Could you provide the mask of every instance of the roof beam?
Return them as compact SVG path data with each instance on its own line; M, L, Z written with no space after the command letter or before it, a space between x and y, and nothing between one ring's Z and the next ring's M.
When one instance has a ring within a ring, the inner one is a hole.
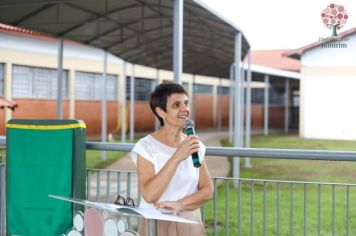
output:
M85 24L99 19L105 17L107 17L108 14L110 14L124 10L134 6L137 6L137 4L133 4L122 7L116 8L107 12L103 14L98 14L89 10L82 8L73 4L66 3L66 5L67 5L85 12L94 15L92 16L91 16L82 22L75 25L66 30L59 33L58 35L60 36L64 36L70 32L76 29L77 29Z
M18 26L24 21L31 18L36 15L53 6L57 4L49 3L41 7L36 10L25 15L16 21L11 23L12 25L17 26Z
M103 33L96 36L91 39L84 42L84 43L89 44L94 41L103 36L105 36L119 29L116 27L115 27L108 30ZM138 20L135 20L130 22L123 24L122 23L120 28L125 28L132 24L134 24L138 22ZM146 16L148 17L144 17L144 19L160 19L160 17L156 16ZM156 30L156 28L145 31L144 33ZM120 41L124 40L125 41L124 39L120 40ZM110 45L109 47L106 48L110 48Z
M39 5L48 4L57 4L69 2L81 2L84 0L55 0L45 1L41 0L43 1L29 1L17 2L13 2L9 4L10 3L1 3L0 1L0 8L18 7L29 6Z
M109 19L111 18L106 15L111 14L115 12L120 11L127 8L128 6L127 6L123 8L118 8L114 10L110 11L104 15L99 15L94 12L91 11L83 8L78 7L81 10L86 11L86 12L92 14L97 16L94 18L98 19L104 16L105 16L105 18ZM67 30L59 34L61 35L61 36L68 33L69 32L85 24L85 23L82 23L82 24L74 26ZM126 26L125 28L133 32L134 32L135 35L139 35L138 32ZM120 27L121 25L114 20L111 19L112 22L116 24ZM140 5L134 4L133 4L129 7L135 6L139 6ZM73 7L77 7L73 4L67 4ZM148 38L146 35L142 35L143 37ZM108 48L106 47L103 49L108 50ZM89 22L93 21L91 18Z

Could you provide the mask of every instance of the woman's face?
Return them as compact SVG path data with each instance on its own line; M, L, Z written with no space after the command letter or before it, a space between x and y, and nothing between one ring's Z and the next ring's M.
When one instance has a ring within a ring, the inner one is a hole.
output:
M166 112L162 111L160 112L164 118L165 125L168 124L168 125L177 126L181 128L183 128L186 119L189 118L190 111L189 102L187 96L184 94L176 93L168 97L166 107Z

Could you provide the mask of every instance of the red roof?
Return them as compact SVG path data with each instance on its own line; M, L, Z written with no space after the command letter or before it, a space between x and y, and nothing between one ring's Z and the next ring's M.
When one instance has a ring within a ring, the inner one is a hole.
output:
M56 38L49 36L30 30L13 26L0 23L0 32L12 33L13 34L30 37L34 37L38 39L52 40L52 42Z
M324 41L320 40L307 45L297 49L291 50L287 51L289 52L284 53L284 56L291 57L289 58L294 58L299 60L304 53L309 50L319 46L324 43L336 40L341 40L346 37L348 36L356 33L356 27L354 28L353 28L338 34L338 36L330 37L329 37L327 41Z
M36 38L37 39L41 39L49 41L55 41L58 39L54 36L48 35L34 31L26 29L13 26L0 23L0 32L3 32L16 34L21 36L32 37ZM66 40L68 39L64 40L64 43L78 44L78 43L71 40Z
M0 30L11 31L15 32L19 32L33 35L40 35L40 33L34 31L21 28L13 26L0 23Z
M15 102L11 101L5 99L0 97L0 109L8 108L12 110L13 110L18 106Z
M251 56L251 64L274 68L284 70L296 72L300 72L300 63L298 60L287 57L283 55L286 52L290 50L288 49L280 49L276 50L260 50L252 51Z

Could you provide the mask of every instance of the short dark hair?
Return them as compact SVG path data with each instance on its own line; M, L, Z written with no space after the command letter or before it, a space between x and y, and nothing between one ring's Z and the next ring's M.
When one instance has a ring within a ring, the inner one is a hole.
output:
M150 98L149 100L150 106L152 111L158 119L160 123L161 126L164 126L164 122L162 118L157 114L156 109L158 107L162 109L162 110L166 112L168 110L166 109L168 97L172 95L173 94L183 94L188 95L187 91L185 89L182 85L176 83L170 82L163 82L155 87L154 91L150 94Z

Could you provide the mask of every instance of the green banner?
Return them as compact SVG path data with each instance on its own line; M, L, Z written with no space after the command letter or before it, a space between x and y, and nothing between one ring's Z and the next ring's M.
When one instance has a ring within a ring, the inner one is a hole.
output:
M7 234L12 235L35 236L56 236L65 233L72 225L73 208L71 204L48 197L49 194L72 197L85 197L85 124L74 121L58 121L53 123L53 121L34 121L12 120L7 125ZM76 140L75 135L78 130L84 132L80 132ZM78 154L83 156L75 156Z

